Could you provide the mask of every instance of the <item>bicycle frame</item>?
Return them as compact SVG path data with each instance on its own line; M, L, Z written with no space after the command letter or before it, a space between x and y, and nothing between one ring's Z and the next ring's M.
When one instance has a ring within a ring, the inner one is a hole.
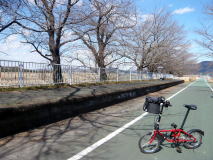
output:
M155 130L154 129L153 134L150 140L149 141L150 145L154 140L159 134L164 140L165 140L170 143L177 143L192 142L196 142L196 138L184 131L185 130L179 129L171 129L169 130ZM187 135L188 137L192 138L191 140L183 139L180 138L181 134ZM164 134L165 132L169 132L170 134L169 138L165 136L164 136L163 132Z
M157 118L156 121L155 126L154 124L154 129L153 134L150 140L149 141L150 145L158 135L159 136L160 136L165 140L170 143L178 143L191 142L195 142L196 140L196 138L190 134L184 131L183 128L184 125L188 116L190 109L188 109L186 113L180 129L176 129L175 127L175 129L165 130L159 130L159 126L161 118L161 116L163 112L163 108L164 108L163 104L160 104L161 110L160 108L160 113ZM187 137L191 138L193 138L189 140L183 139L180 138L182 134L187 135ZM162 134L166 132L170 132L170 136L169 137L171 138L165 137L164 134Z

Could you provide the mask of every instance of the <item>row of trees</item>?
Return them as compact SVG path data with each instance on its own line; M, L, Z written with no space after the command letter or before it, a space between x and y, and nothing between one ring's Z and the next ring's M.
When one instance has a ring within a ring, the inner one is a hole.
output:
M187 51L189 45L185 39L183 27L177 24L170 13L162 9L154 12L146 17L137 12L133 2L129 0L34 0L18 0L14 2L13 0L0 0L0 31L9 34L16 34L20 35L24 43L29 45L33 48L32 52L39 54L53 65L53 79L55 83L63 80L60 66L54 64L61 64L61 58L62 54L66 54L73 59L77 60L83 64L86 64L87 59L82 59L72 53L71 48L76 45L77 49L86 50L93 62L94 66L102 68L100 75L101 80L106 80L107 76L105 68L120 64L127 65L125 64L133 65L140 71L147 70L151 72L157 72L159 67L164 68L164 72L176 74L183 74L187 69L188 64L193 62L191 56ZM9 30L5 31L6 27Z
M202 25L203 26L202 29L198 30L197 32L202 38L202 40L197 41L200 45L206 49L207 49L208 55L211 55L209 56L213 57L213 27L212 29L213 22L212 24L213 20L213 1L210 2L212 3L210 3L206 6L205 7L204 11L207 16L209 16L206 18L210 19L207 21L209 22Z

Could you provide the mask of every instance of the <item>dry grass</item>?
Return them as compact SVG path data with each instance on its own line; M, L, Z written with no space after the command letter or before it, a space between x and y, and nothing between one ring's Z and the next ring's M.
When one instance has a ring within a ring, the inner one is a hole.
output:
M196 75L185 75L187 76L179 77L180 80L184 80L185 82L189 82L197 80L199 77Z
M53 82L52 73L24 73L22 77L23 77L23 80L24 86L37 85L42 85L53 84ZM98 76L92 73L87 73L73 72L71 76L67 73L63 73L63 82L66 83L72 84L88 82L97 82L98 80ZM21 76L16 72L4 72L0 74L0 86L17 86L19 85L21 81L19 77Z
M213 83L213 79L208 79L208 82Z
M49 85L53 84L53 82L52 73L44 72L46 73L40 72L28 72L22 73L24 74L20 76L18 72L0 72L0 87L10 87L14 86L14 87L22 85L25 86L45 85ZM75 71L77 72L72 72L72 74L67 73L63 73L63 83L71 84L90 83L94 83L99 82L99 76L97 73L93 72L79 72ZM112 73L107 73L107 81L129 81L130 79L129 74L119 74L118 78L117 75L117 73L111 72ZM131 81L132 80L138 80L139 78L136 74L134 75L133 73ZM145 75L143 75L144 80L149 78ZM19 77L23 77L23 80L19 78Z

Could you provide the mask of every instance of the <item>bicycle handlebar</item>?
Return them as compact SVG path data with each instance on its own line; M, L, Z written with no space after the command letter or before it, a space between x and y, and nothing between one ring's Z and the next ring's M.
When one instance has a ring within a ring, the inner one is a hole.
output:
M171 107L172 106L170 102L171 101L166 100L165 97L158 97L159 102L164 104L162 105L165 107L169 107L170 106Z
M162 97L147 97L147 99L146 100L150 103L161 104L162 102L163 106L163 107L167 107L172 106L170 103L170 101L166 100L165 97L161 96Z
M171 101L166 100L163 105L166 107L172 107L172 106L170 102Z

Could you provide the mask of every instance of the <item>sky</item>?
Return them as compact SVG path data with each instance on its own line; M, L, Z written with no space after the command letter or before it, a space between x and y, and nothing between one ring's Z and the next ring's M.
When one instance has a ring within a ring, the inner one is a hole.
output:
M183 26L186 33L186 37L187 39L191 44L191 46L189 51L194 54L197 58L198 62L206 60L211 60L209 56L208 58L205 53L206 53L206 50L199 46L196 42L197 39L198 41L201 37L195 31L202 27L202 24L205 24L209 19L204 12L205 12L205 6L209 4L210 4L211 0L135 0L136 5L142 14L148 14L152 11L159 8L164 8L172 13L173 17L178 23L178 24Z
M198 62L206 60L210 60L210 58L205 55L205 50L194 41L200 39L199 35L197 35L195 31L200 28L202 23L209 21L204 13L204 6L210 3L211 0L134 0L135 4L142 15L146 16L156 9L164 8L171 12L175 20L181 25L183 25L186 32L187 41L191 42L190 51L196 57ZM5 40L0 42L0 60L6 60L38 62L48 62L43 58L35 53L30 53L31 49L28 45L24 45L24 44L20 42L20 38L14 35L12 35Z

